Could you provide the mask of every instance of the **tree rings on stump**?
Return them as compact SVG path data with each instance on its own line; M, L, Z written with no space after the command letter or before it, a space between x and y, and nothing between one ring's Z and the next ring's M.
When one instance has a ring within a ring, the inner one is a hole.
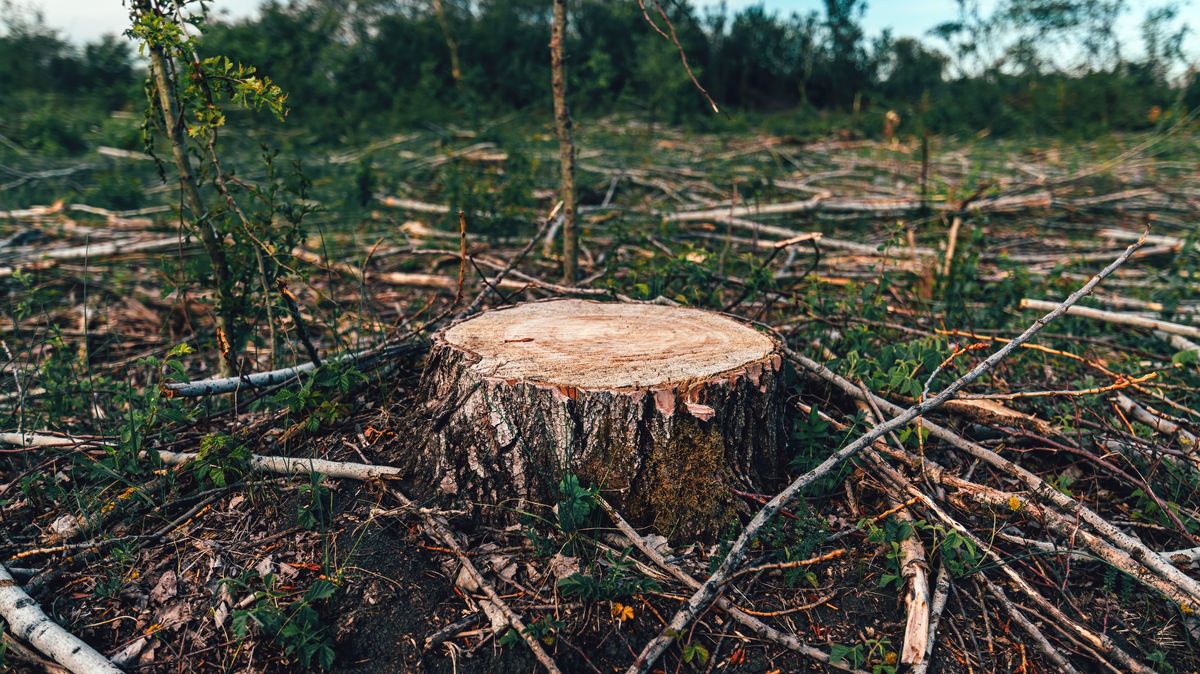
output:
M737 491L770 487L780 475L784 430L782 360L777 340L744 324L709 311L661 305L558 299L493 310L455 324L435 335L421 387L431 423L414 458L417 476L430 491L477 507L487 519L505 519L535 503L554 504L562 477L574 473L584 485L595 485L629 517L654 524L674 537L714 533L734 515Z

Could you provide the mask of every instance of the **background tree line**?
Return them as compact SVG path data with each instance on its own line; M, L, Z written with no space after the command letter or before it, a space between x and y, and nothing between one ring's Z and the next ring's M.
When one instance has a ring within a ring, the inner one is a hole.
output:
M1003 0L988 14L973 0L960 0L958 16L918 39L866 35L862 23L866 0L825 0L823 12L780 14L756 4L733 12L723 6L699 8L685 0L642 7L633 0L570 0L571 22L567 44L572 105L581 118L614 112L639 113L653 122L720 125L750 118L766 118L790 132L845 127L867 134L878 133L883 112L895 109L905 121L901 131L1075 134L1144 128L1200 105L1200 80L1182 48L1187 29L1179 3L1130 6L1126 0ZM202 25L201 51L256 65L290 94L293 119L330 140L389 125L549 110L548 40L551 4L544 0L295 0L286 4L270 0L255 17L230 21L212 18ZM48 118L38 127L39 111L91 104L109 109L141 105L141 64L123 38L111 37L77 48L30 13L8 6L0 45L0 100L10 124L22 111L23 134L58 133L60 146L71 147L71 130ZM682 68L677 47L658 33L646 17L663 27L667 16L697 77L729 116L713 116ZM1143 11L1141 45L1124 45L1112 26L1118 15Z

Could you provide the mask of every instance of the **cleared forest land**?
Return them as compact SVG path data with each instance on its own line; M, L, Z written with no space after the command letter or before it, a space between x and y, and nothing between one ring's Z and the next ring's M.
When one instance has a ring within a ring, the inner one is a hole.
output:
M1200 566L1200 146L1190 119L1150 133L1072 141L936 137L881 140L696 133L614 117L579 126L580 281L563 286L557 256L557 152L551 129L512 116L480 128L424 128L345 148L312 144L305 136L226 132L223 161L236 182L277 214L306 213L289 248L269 247L291 280L261 292L269 308L251 327L232 376L223 367L211 292L188 280L206 274L200 242L179 234L179 185L135 148L136 121L118 114L91 131L84 155L43 157L10 138L0 155L0 563L53 619L128 671L531 671L547 664L572 673L624 671L718 566L743 527L776 492L875 426L937 393L1014 338L1124 252L1129 258L1090 294L939 409L882 437L813 481L750 541L742 567L718 588L722 596L673 641L655 671L893 671L920 660L929 672L1196 671ZM786 465L758 491L733 489L717 524L697 533L660 508L642 517L609 506L621 495L567 473L553 476L556 498L481 519L429 490L441 477L410 468L442 413L420 395L431 335L473 310L558 297L681 305L725 312L779 341ZM4 633L0 662L16 671L41 671L46 661ZM261 141L283 144L264 170Z

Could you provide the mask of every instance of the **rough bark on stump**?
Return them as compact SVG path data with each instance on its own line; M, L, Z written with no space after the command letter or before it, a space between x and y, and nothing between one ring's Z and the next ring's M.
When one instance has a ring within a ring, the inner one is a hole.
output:
M714 533L732 517L737 491L767 488L781 473L784 432L782 361L776 340L734 320L702 310L646 304L623 304L576 300L550 300L490 311L436 333L421 385L430 423L414 456L417 477L432 495L446 495L461 504L474 504L486 519L503 520L535 503L554 504L560 479L569 472L598 487L630 517L653 523L670 536Z

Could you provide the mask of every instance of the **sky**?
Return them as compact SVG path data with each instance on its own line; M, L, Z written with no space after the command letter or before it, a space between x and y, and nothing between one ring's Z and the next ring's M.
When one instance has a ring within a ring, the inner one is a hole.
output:
M48 25L58 29L76 43L95 39L106 33L119 33L124 30L128 13L120 0L18 0L18 4L40 8ZM956 0L869 0L867 12L864 19L868 32L873 34L889 26L897 36L920 36L936 24L953 18L956 13ZM770 9L784 13L820 10L822 0L764 0L763 4ZM254 12L262 0L217 0L212 4L215 9L227 11L233 16L245 16ZM727 0L727 5L732 9L751 4L755 0Z
M81 43L95 39L106 33L116 34L124 30L128 12L121 0L16 0L18 5L37 7L43 12L47 25L55 28L74 42ZM894 36L922 37L936 24L956 18L956 0L869 0L863 23L868 35L875 35L890 27ZM1131 11L1127 12L1116 29L1127 46L1123 50L1128 57L1139 52L1139 23L1147 7L1161 4L1164 0L1130 0ZM820 10L823 0L725 0L731 10L760 1L770 10L786 13ZM1184 10L1184 19L1194 28L1187 44L1187 52L1194 56L1200 55L1200 0L1187 0ZM262 0L215 0L211 7L234 17L247 16L255 11ZM695 0L698 5L715 4L715 0ZM982 4L985 10L996 0L983 0Z

